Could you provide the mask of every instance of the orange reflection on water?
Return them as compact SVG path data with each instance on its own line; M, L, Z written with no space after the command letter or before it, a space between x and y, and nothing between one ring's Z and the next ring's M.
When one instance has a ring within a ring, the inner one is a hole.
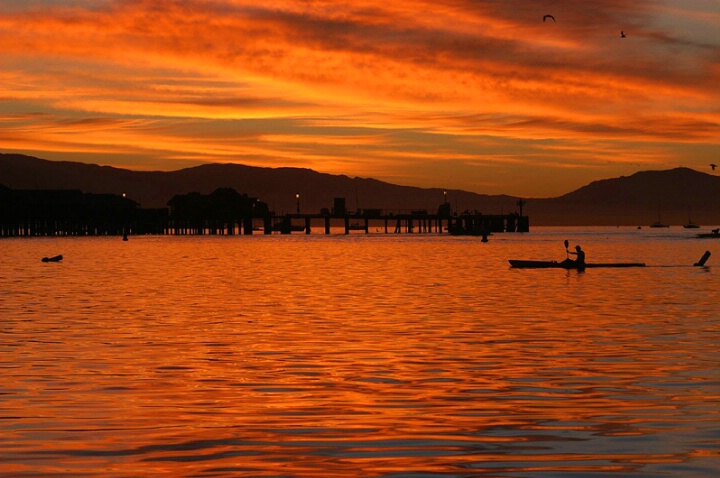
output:
M108 239L52 240L68 259L52 268L37 269L36 241L12 242L3 266L15 280L2 279L5 315L2 368L5 376L0 405L4 470L14 473L86 472L96 476L231 474L254 476L381 476L393 473L435 473L448 475L617 472L627 476L651 473L677 462L702 470L712 466L714 441L707 429L717 415L716 341L720 326L714 313L717 281L713 275L690 269L652 269L625 271L520 271L508 269L505 260L512 256L540 257L549 250L540 233L530 238L495 238L488 244L439 236L190 238L136 238L124 244ZM638 254L646 246L621 238L626 254ZM685 245L660 244L657 249L670 257ZM610 245L591 249L598 260L614 253Z

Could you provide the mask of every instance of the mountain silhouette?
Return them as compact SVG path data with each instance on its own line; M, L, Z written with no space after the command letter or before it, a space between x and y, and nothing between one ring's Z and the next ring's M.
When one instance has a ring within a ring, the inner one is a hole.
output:
M636 173L630 176L596 181L560 197L545 201L546 223L553 224L553 215L558 216L558 224L645 225L658 221L668 224L687 224L690 220L697 224L709 225L720 223L720 177L681 167L663 171L646 171ZM592 222L582 221L583 216L593 218Z
M50 161L20 154L0 154L0 184L13 189L77 189L85 193L108 194L126 194L146 208L166 207L172 196L194 192L208 194L220 187L228 187L266 202L275 213L294 212L297 206L296 194L300 195L300 212L318 212L322 208L331 208L335 197L345 197L348 209L383 209L390 213L421 209L434 212L446 197L454 211L477 210L489 215L518 211L517 201L521 198L505 195L487 195L458 190L402 186L371 179L327 174L301 168L267 168L233 164L210 164L173 171L134 171L113 167L66 161ZM685 168L639 172L630 176L596 181L562 196L554 198L524 198L523 214L530 216L530 225L648 225L660 219L668 224L686 224L690 219L697 224L712 225L720 223L720 177Z

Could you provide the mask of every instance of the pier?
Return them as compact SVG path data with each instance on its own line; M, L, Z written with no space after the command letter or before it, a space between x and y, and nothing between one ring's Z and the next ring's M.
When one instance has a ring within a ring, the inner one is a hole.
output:
M437 214L412 212L410 213L348 214L344 216L316 214L290 214L270 217L270 222L264 222L264 227L254 229L265 234L279 233L284 234L299 233L310 234L320 227L325 235L339 229L347 235L356 230L366 234L375 233L395 234L408 233L446 233L454 235L478 235L499 232L529 232L529 218L513 214L497 215L486 215L478 213L465 213L458 215L442 216ZM240 233L239 223L235 230L224 228L206 228L203 233L220 234ZM245 227L244 234L252 234L253 230Z
M83 236L172 235L222 235L342 233L427 234L440 234L482 236L503 232L529 232L529 218L516 213L504 214L484 214L477 211L453 212L447 202L440 204L435 213L424 209L410 210L367 209L350 212L346 210L344 198L336 198L333 209L323 208L317 213L291 213L277 214L269 210L267 204L230 189L219 189L207 196L196 193L175 196L168 203L169 208L143 209L134 201L122 195L86 194L76 191L16 191L5 188L0 191L0 237Z

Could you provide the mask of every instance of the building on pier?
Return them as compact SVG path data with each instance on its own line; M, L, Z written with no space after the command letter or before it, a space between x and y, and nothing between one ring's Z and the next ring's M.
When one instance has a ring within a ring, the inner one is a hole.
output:
M167 202L170 209L170 234L190 234L194 235L211 234L225 234L230 235L242 232L246 234L252 234L254 227L254 219L259 218L267 220L270 214L267 204L245 194L241 194L230 188L219 188L207 196L196 192L175 196ZM268 229L266 224L263 229Z
M94 235L119 235L125 233L130 222L136 216L137 202L121 195L82 193L78 190L14 190L0 186L0 236L49 236L66 235L71 236ZM142 216L143 220L158 222L158 217L148 217L149 213Z

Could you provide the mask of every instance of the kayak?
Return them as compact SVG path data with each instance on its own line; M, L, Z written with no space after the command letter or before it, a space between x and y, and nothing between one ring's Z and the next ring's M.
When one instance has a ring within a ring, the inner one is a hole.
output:
M574 260L567 259L560 262L554 261L521 260L508 260L512 268L533 268L531 269L543 268L580 269ZM583 268L616 268L639 267L644 267L645 263L586 263Z

